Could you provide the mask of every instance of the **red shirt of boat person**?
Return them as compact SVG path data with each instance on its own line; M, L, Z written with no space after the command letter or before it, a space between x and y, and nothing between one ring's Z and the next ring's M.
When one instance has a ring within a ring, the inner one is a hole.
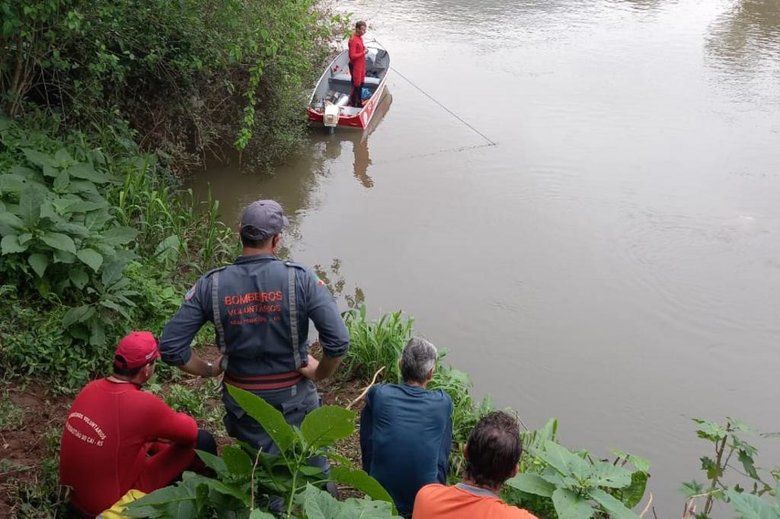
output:
M367 51L363 43L362 37L366 30L366 23L363 21L358 21L355 26L355 32L348 42L349 56L349 67L352 80L352 89L350 97L350 102L353 107L362 107L362 102L361 95L366 73L366 59Z

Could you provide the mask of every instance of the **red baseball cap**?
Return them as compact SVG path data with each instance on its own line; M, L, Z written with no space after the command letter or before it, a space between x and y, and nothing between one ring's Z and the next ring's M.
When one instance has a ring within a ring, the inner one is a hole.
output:
M129 334L120 340L115 352L114 364L119 367L129 369L141 367L160 357L157 342L153 334L147 331L134 331Z

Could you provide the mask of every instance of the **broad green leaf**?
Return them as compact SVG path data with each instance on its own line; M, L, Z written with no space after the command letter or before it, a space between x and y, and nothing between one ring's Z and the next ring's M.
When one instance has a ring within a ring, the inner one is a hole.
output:
M154 252L154 256L161 261L175 261L178 257L181 244L180 238L176 234L169 236L159 243Z
M110 182L110 177L104 173L95 170L94 167L87 163L80 163L74 165L67 169L67 171L71 177L82 179L99 184Z
M80 267L69 269L69 278L75 287L79 289L83 289L89 281L88 275L84 269Z
M234 497L243 503L247 508L250 504L250 497L249 493L226 483L190 472L184 472L184 482L192 486L206 485L213 490L222 494Z
M591 472L591 476L596 486L611 488L621 488L628 487L631 483L631 472L624 468L609 463L599 462L592 467Z
M40 190L34 187L28 186L23 189L20 194L18 215L28 227L32 228L37 224L40 218L40 208L44 201L44 196Z
M85 248L77 252L76 254L79 260L90 267L94 272L98 272L103 262L103 258L98 252L94 250L89 248Z
M106 231L103 237L103 242L114 246L127 244L137 237L138 231L130 227L117 226L119 227L112 227Z
M0 253L3 255L19 253L26 251L28 247L27 245L21 245L19 242L18 235L14 234L10 234L5 236L4 236L0 242Z
M384 501L392 503L392 498L379 482L362 470L356 469L352 469L340 466L331 467L330 479L336 482L349 485L365 494L375 500Z
M94 183L89 181L81 180L71 180L69 191L73 193L80 193L89 194L97 196L101 196L100 195Z
M89 341L90 345L95 346L104 346L106 339L105 328L101 321L94 320L90 322L90 334Z
M739 493L729 489L726 494L740 519L776 519L780 518L780 506L774 505L755 495L744 493Z
M54 249L76 254L76 248L73 239L69 236L61 233L49 232L45 232L41 237L42 241Z
M75 262L76 258L75 253L68 252L59 250L54 250L54 263L58 263L71 264Z
M354 424L356 416L356 412L337 406L322 406L312 411L306 415L301 425L301 432L309 447L318 448L329 445L340 439L345 438L352 434L355 428Z
M33 253L28 258L28 262L38 276L42 278L43 277L50 260L46 255L39 253Z
M300 473L305 474L303 475L311 477L318 476L322 476L324 473L323 468L309 465L304 465L299 468Z
M53 157L49 155L33 149L26 148L22 150L25 156L29 162L35 165L40 167L49 166L55 166L56 163Z
M178 484L174 486L164 487L139 498L128 505L122 514L132 517L149 517L143 513L150 507L157 507L164 505L167 512L171 512L167 505L185 503L192 503L196 497L194 489L182 484ZM189 516L171 515L176 518ZM172 513L179 513L176 509Z
M251 512L248 519L276 519L276 516L268 512L255 508Z
M19 217L12 213L7 211L2 211L0 214L0 224L4 224L13 229L17 229L18 230L24 227L24 223Z
M17 193L23 190L28 185L28 181L24 178L18 175L10 174L2 174L0 177L0 193L6 192Z
M247 414L259 423L281 451L286 451L293 445L296 440L296 436L291 426L285 420L283 414L260 397L249 392L227 384L228 392Z
M624 506L624 504L613 496L600 489L591 489L590 493L590 497L600 505L609 513L610 518L617 519L638 519L640 516Z
M635 507L643 498L645 493L648 479L648 472L636 471L631 474L631 485L621 491L622 496L621 500L626 507L631 508Z
M64 166L68 165L74 161L70 154L65 148L61 148L56 152L54 156L54 160L58 162L60 165Z
M579 479L584 479L590 474L590 466L586 461L559 444L552 441L548 441L544 443L544 449L537 455L554 468L564 475L571 474L575 475Z
M746 473L752 478L758 480L759 476L756 469L754 465L754 459L747 452L743 450L739 450L738 458L744 469Z
M244 450L238 446L228 446L223 449L222 457L226 466L231 473L239 475L250 475L253 467L253 462Z
M47 200L41 205L40 210L40 219L47 219L53 222L62 222L62 217L56 212L55 208L51 202Z
M84 213L101 209L108 207L110 205L105 201L74 201L68 205L66 209L66 213Z
M53 227L54 230L73 236L80 237L84 238L89 236L91 232L87 228L80 224L61 221L63 222L57 222Z
M704 488L702 484L694 480L695 481L685 482L681 485L680 490L685 497L689 498L695 496L704 492Z
M554 507L559 519L590 519L593 515L594 511L589 502L583 498L571 491L563 488L558 488L553 492L552 499Z
M339 502L329 494L312 486L308 483L306 489L295 498L302 506L305 512L307 519L334 519L338 514L339 506Z
M18 240L20 245L24 245L28 243L32 240L33 236L31 233L23 233L18 235Z
M618 449L615 449L611 451L617 458L617 459L621 461L625 460L634 465L634 466L638 471L649 473L650 463L646 458L644 458L630 454Z
M551 498L556 487L537 474L531 473L521 473L505 482L511 487L526 493Z
M201 460L210 468L219 474L226 474L229 472L226 464L223 459L208 452L204 451L196 450L196 453Z
M726 436L727 432L723 427L713 422L700 419L693 419L699 426L697 430L697 435L701 438L713 441L720 440Z
M67 171L61 171L55 178L53 182L53 186L54 190L60 193L65 193L70 183L70 179Z
M63 317L63 327L68 328L74 324L86 321L94 315L95 309L90 305L83 305L78 307L72 308L66 312L66 313Z

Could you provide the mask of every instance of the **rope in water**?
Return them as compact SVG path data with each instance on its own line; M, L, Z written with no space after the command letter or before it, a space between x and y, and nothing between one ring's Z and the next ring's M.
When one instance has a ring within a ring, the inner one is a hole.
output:
M437 100L430 94L417 85L404 75L396 68L391 66L392 70L411 85L459 121L481 137L487 142L489 146L495 146L496 142L487 137L487 136Z

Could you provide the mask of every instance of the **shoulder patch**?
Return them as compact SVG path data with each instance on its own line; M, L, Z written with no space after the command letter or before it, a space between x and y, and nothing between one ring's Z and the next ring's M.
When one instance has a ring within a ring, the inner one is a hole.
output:
M290 261L284 261L284 263L287 267L291 267L296 268L300 270L308 270L303 265Z
M216 272L221 271L228 267L230 265L226 265L224 266L212 269L205 273L202 277L204 278L208 277L212 274Z

